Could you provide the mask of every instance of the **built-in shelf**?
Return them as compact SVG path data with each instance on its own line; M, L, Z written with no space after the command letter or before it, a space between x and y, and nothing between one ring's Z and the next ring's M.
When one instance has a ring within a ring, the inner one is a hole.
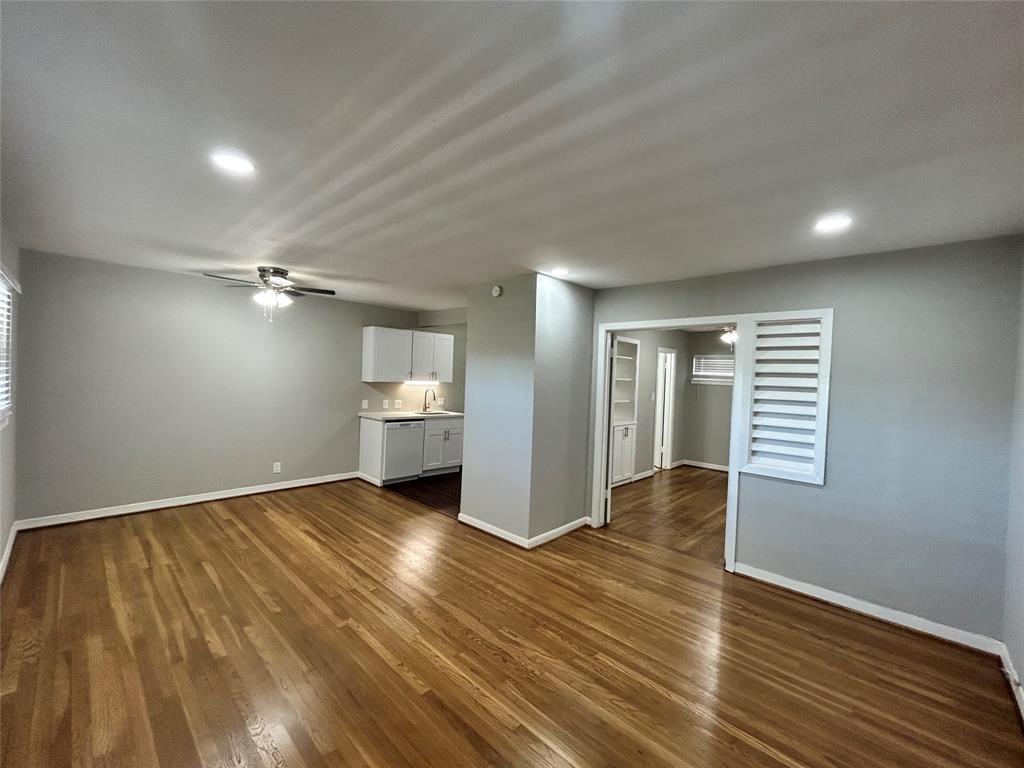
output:
M632 378L628 377L616 377L615 381L622 382L632 382L633 380Z
M635 359L631 356L621 355L616 355L617 360L618 359L627 360L631 360Z
M630 399L616 399L613 403L620 404L628 404L634 402Z

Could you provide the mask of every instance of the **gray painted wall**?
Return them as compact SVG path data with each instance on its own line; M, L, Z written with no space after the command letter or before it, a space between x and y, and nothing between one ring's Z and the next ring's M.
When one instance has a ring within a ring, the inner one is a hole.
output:
M686 414L682 437L682 453L675 457L706 463L728 466L729 456L733 386L712 384L689 384L693 354L731 354L731 346L721 341L722 330L712 332L700 332L688 333L689 355L679 364L687 383L682 407Z
M473 287L468 292L468 329L465 396L467 417L464 427L464 458L460 512L522 537L529 537L529 513L531 500L533 436L536 276L531 274L503 281L504 294L496 299L491 296L489 284Z
M16 439L17 419L21 404L18 400L18 369L20 362L15 353L12 357L12 395L15 406L6 424L0 431L0 556L5 551L14 521L17 515L16 502ZM0 269L12 280L19 281L20 253L19 248L10 237L8 227L0 225ZM20 310L21 298L16 292L13 296L12 339L15 346L20 332Z
M1017 360L1016 398L1014 416L1014 432L1011 461L1009 509L1006 543L1006 564L1003 631L1002 638L1007 645L1018 675L1024 675L1024 294L1022 294L1020 326Z
M536 293L536 318L533 414L533 450L530 497L529 536L535 536L588 515L586 486L588 470L586 451L579 448L586 443L589 430L594 291L571 283L538 274Z
M1015 355L1007 352L1006 328L1016 328L1020 313L1021 239L1017 237L954 244L650 285L599 291L594 323L823 307L835 309L828 453L824 488L744 475L739 496L738 562L991 637L1002 635L1011 418L1016 370Z
M247 291L232 290L205 279L65 257L23 253L21 276L25 296L20 313L17 472L18 517L26 518L351 471L358 466L358 413L361 396L361 327L372 324L415 327L416 313L319 298L300 299L268 325ZM273 461L284 462L281 474L270 473Z

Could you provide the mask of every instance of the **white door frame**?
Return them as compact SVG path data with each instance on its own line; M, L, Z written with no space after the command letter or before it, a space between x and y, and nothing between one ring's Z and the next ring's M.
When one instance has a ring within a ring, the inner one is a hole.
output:
M730 452L726 513L725 570L735 571L738 512L739 468L746 465L749 426L745 421L746 403L750 396L748 368L752 362L754 322L790 319L798 310L788 310L777 312L739 313L711 316L599 323L595 336L595 407L593 411L592 477L590 482L591 506L590 526L599 528L605 524L611 499L607 470L609 440L610 390L608 383L611 333L646 330L684 330L695 327L735 325L740 333L734 348L735 368L731 415Z
M677 363L677 350L659 346L657 352L656 404L655 411L655 434L653 464L654 468L670 469L672 464L672 449L674 418L675 390L675 382ZM659 422L658 415L662 416Z

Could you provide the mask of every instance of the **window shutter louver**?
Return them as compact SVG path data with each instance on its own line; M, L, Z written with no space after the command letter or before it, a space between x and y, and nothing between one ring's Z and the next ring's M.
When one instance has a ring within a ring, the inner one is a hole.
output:
M746 472L823 485L824 476L831 341L831 311L803 316L753 321L753 341L750 387L748 444Z
M0 412L10 408L12 404L11 365L12 360L11 343L12 295L11 289L4 280L0 280Z

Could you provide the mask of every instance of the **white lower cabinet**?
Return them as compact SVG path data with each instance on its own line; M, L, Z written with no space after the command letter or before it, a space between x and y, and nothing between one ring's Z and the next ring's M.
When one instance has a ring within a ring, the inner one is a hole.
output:
M463 423L461 419L427 421L424 437L423 464L423 471L428 471L458 466L462 464L463 430Z
M636 428L636 423L614 425L612 433L611 460L611 484L625 482L631 479L634 473L635 460Z

